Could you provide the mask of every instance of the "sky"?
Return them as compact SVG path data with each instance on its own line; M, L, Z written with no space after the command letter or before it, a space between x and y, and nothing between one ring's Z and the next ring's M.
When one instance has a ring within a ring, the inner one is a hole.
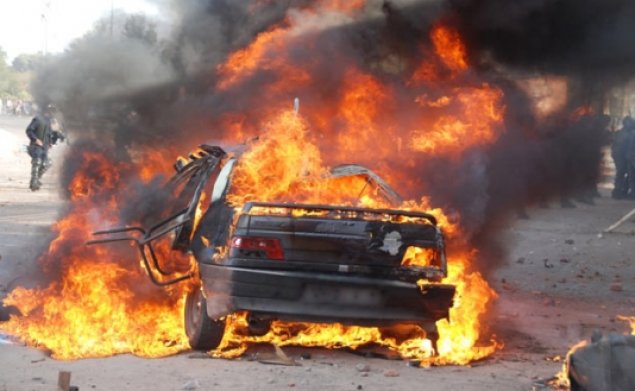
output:
M97 20L106 15L110 15L111 7L131 13L140 12L155 16L158 12L156 5L147 0L0 0L0 46L8 55L9 63L16 56L23 53L36 53L40 52L57 53L63 51L71 41L89 31Z

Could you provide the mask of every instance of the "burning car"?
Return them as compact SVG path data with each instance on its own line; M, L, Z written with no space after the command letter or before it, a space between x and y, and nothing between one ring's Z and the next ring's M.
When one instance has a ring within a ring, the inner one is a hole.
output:
M426 213L389 208L360 207L358 201L367 192L383 199L383 205L399 206L402 198L390 186L371 170L359 165L342 165L330 169L327 180L347 181L354 177L363 188L350 187L350 201L343 205L284 202L264 202L256 195L243 204L236 204L230 197L235 170L241 158L241 148L226 151L216 146L202 145L187 158L180 158L175 165L176 173L166 186L174 198L167 217L150 228L130 227L94 232L102 237L91 244L132 240L137 244L147 274L155 284L165 286L189 280L196 282L188 294L185 305L185 330L192 348L208 350L216 348L224 336L226 316L238 312L247 312L250 334L264 335L274 320L294 321L380 327L388 329L396 325L407 325L422 328L434 345L438 337L436 321L449 317L456 286L441 283L447 272L443 235L434 216ZM167 269L155 244L166 239L174 252L193 256L191 269L183 274Z

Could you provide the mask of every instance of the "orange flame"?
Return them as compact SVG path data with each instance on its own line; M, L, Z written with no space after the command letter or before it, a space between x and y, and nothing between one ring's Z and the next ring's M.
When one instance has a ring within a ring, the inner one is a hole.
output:
M91 238L90 233L117 219L108 212L112 207L95 201L105 195L109 203L116 206L116 197L108 194L122 184L118 181L127 167L114 165L101 153L85 153L82 157L80 169L70 183L71 198L74 202L72 211L55 225L56 238L40 260L46 270L61 269L56 280L43 289L16 288L3 302L18 307L23 316L15 316L0 326L3 331L21 337L28 345L50 349L54 358L65 359L108 356L120 353L132 353L146 357L156 357L176 353L187 348L188 344L184 331L182 311L185 286L167 291L153 287L142 270L136 265L127 265L118 261L123 257L130 257L130 252L104 247L88 247L83 244Z
M25 317L15 317L7 324L2 325L3 330L23 338L27 344L51 350L54 358L67 359L108 356L120 353L131 353L146 357L156 357L176 353L189 347L183 328L183 300L178 295L166 303L136 300L136 295L125 282L134 277L143 282L146 277L114 263L84 263L80 261L73 264L62 277L63 284L54 283L44 290L16 289L4 300L6 304L18 306Z
M366 3L366 0L322 0L322 6L327 9L330 10L349 12L355 11L360 9L364 7Z
M232 54L227 61L219 66L217 70L221 78L217 86L222 90L226 90L239 83L253 74L257 70L277 70L285 78L272 86L272 90L284 90L285 86L302 84L310 80L310 76L305 70L290 65L284 61L284 57L278 54L287 44L294 37L286 26L279 25L259 34L251 44L244 49L239 50Z
M414 266L423 267L432 265L434 260L434 250L427 248L422 248L413 246L409 246L406 251L403 259L401 263L402 266Z
M431 36L435 51L446 67L455 72L460 72L468 69L467 56L466 49L458 32L444 25L437 25L432 29Z
M479 88L467 88L455 89L455 99L444 97L439 100L427 103L430 107L441 104L450 105L455 101L461 108L464 118L446 115L442 116L433 124L432 129L425 131L416 129L412 134L412 149L427 153L447 153L459 147L464 150L472 146L488 145L494 142L498 137L496 126L501 124L503 117L502 106L500 102L502 98L502 92L485 84Z
M422 62L412 75L410 82L415 85L427 82L437 81L442 78L443 73L449 71L450 78L454 78L458 75L463 73L469 69L467 59L467 54L465 46L458 32L447 26L442 24L438 24L431 29L430 37L436 57L443 65L443 67L434 60L436 59L428 58Z
M248 201L279 201L372 207L394 207L361 177L329 178L329 162L346 158L372 163L372 168L398 187L411 190L416 179L408 172L422 156L459 156L468 148L492 144L499 136L503 118L502 91L485 83L458 85L468 72L467 51L456 31L439 24L430 31L435 57L423 62L414 73L395 85L355 64L346 64L343 80L333 90L326 104L315 104L299 114L279 109L287 104L276 100L271 106L244 113L224 113L221 121L229 131L224 141L235 142L262 131L258 141L252 142L235 167L229 201L238 208ZM98 153L85 155L69 187L74 210L54 226L57 236L41 261L52 268L54 261L63 261L59 281L41 289L15 289L4 303L16 305L25 314L0 326L3 330L22 337L28 344L50 348L58 358L94 357L126 352L152 357L175 353L187 347L182 321L183 296L189 285L166 290L152 287L138 264L120 262L131 257L127 249L86 248L82 244L92 231L118 221L118 216L103 211L117 210L127 199L115 190L126 184L125 172L146 181L166 167L166 150L134 159L144 169L113 163ZM502 345L494 341L483 341L480 319L497 295L471 264L476 253L461 242L460 218L432 206L419 190L420 198L406 201L397 208L432 213L447 237L456 245L448 260L448 276L442 283L457 285L457 295L449 320L438 321L439 338L436 355L426 332L420 329L409 330L406 337L396 337L394 331L370 327L281 322L274 322L271 331L263 337L245 336L246 314L230 315L223 342L213 354L225 357L237 357L252 343L261 342L290 345L358 348L372 342L397 352L404 358L421 361L422 365L455 363L464 364L491 354ZM271 81L260 92L265 100L273 96L288 96L303 87L320 93L325 87L304 68L293 65L287 48L303 42L298 19L289 18L258 35L248 46L233 53L217 69L219 91L225 91L244 85L256 73L265 72ZM364 7L365 1L324 0L317 3L322 11L352 13ZM191 265L189 257L171 257L169 242L162 242L157 251L170 257L172 267L182 271ZM430 261L424 252L412 251L404 265L425 265ZM421 87L450 82L451 88L432 88L424 93ZM400 162L398 169L384 162L391 159ZM406 116L397 106L409 103ZM398 93L406 88L408 103ZM307 19L316 12L304 9Z
M247 323L245 314L228 317L228 323L222 345L212 354L223 357L237 357L245 351L250 343L271 343L281 346L290 345L357 348L370 342L397 351L403 358L421 361L422 365L455 363L464 364L491 354L502 345L492 341L482 346L476 346L481 336L479 319L496 295L479 273L470 271L470 260L475 254L468 253L450 258L448 276L443 282L457 285L457 296L455 305L451 310L450 321L444 320L437 322L440 336L437 356L433 355L432 345L424 330L417 330L412 337L398 343L390 334L385 335L380 328L291 322L274 322L271 331L262 337L249 336L244 332ZM283 112L272 121L257 144L243 156L234 171L232 191L228 198L235 204L240 205L248 200L279 201L291 200L298 202L344 205L363 203L378 205L383 202L371 196L355 202L351 195L359 195L358 191L351 192L351 183L340 183L325 178L325 171L319 151L307 140L308 136L305 122L292 112ZM447 230L450 236L457 235L458 226L454 224L439 210L430 210L425 199L420 203L410 201L403 204L402 208L429 212L439 217L440 226ZM425 250L418 252L414 249L406 262L415 265L426 264ZM360 183L352 189L359 189L364 183Z
M593 114L593 108L589 106L580 106L571 113L569 117L570 121L576 121L580 119L585 116L588 116Z
M438 344L439 355L435 364L458 364L463 365L490 355L498 349L502 348L503 344L493 340L481 346L476 346L481 336L480 316L485 313L489 305L497 296L495 292L478 272L470 271L471 258L476 254L469 253L451 257L448 262L448 277L442 282L456 285L457 289L455 304L450 310L450 320L443 319L437 322L437 326L440 337Z
M274 321L269 332L263 336L249 336L247 330L248 326L246 313L236 314L229 317L222 343L212 354L217 357L231 358L240 357L252 343L270 343L279 346L297 345L301 346L356 349L370 343L384 347L397 353L404 359L419 361L421 366L453 364L463 365L490 355L498 349L502 348L502 344L492 341L483 345L477 346L481 336L478 315L483 313L488 304L496 295L479 274L467 272L465 265L453 259L450 263L449 277L443 283L457 283L457 303L451 310L451 321L441 320L437 322L440 337L436 354L424 330L413 325L407 338L398 341L390 331L375 327L346 326L339 324L324 324Z
M625 321L630 323L631 331L631 335L635 335L635 316L630 316L618 315L617 318L619 320Z

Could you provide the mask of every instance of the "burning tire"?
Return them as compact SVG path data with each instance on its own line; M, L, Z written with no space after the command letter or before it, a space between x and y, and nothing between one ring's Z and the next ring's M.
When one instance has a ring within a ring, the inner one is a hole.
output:
M210 350L216 348L220 343L224 334L225 324L224 320L211 320L207 314L206 301L200 288L196 288L189 293L186 299L184 315L185 319L185 329L191 348L197 350Z

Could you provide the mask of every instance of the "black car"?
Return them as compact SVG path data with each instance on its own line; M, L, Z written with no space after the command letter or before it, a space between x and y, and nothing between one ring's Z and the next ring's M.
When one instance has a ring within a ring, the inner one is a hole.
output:
M100 235L137 231L137 235L96 240L92 243L132 239L137 242L150 278L157 284L166 285L197 277L201 285L188 294L185 311L185 327L192 348L209 350L218 346L223 336L225 316L238 311L248 311L250 333L265 334L272 320L306 321L325 323L337 322L352 325L388 327L397 324L419 325L435 343L437 336L435 321L448 317L456 287L440 283L447 273L443 236L434 216L424 213L392 209L373 209L347 206L260 202L256 199L241 205L232 205L226 198L231 191L232 175L241 153L226 153L222 148L203 145L187 159L180 158L175 166L177 172L168 185L177 200L171 215L148 230L138 227L96 232ZM193 254L198 266L189 273L177 275L163 269L152 242L168 237L174 250ZM357 165L343 165L331 169L331 177L361 176L373 190L395 206L401 202L400 196L372 171ZM407 260L416 251L426 252L426 265L411 265ZM203 201L208 207L202 216L196 216L203 194L212 194Z

